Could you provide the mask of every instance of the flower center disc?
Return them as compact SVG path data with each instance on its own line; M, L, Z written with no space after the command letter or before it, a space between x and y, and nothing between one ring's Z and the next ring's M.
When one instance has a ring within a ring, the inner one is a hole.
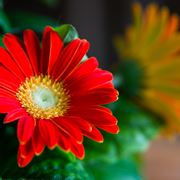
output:
M64 87L62 82L54 82L49 76L45 76L39 75L41 76L36 76L29 78L26 79L24 83L20 86L16 95L22 106L23 107L25 108L27 112L35 118L40 119L50 119L56 117L62 116L66 113L69 108L70 97L68 93Z
M56 106L58 102L58 98L57 97L49 88L43 87L39 87L35 88L31 93L31 96L33 103L37 105L39 107L43 109L55 107Z

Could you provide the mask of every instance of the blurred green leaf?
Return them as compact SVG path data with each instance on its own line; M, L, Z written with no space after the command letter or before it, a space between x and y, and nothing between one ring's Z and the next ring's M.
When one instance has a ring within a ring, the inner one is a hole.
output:
M77 38L78 38L78 34L76 30L72 25L68 24L63 24L65 25L62 25L58 27L54 28L54 29L59 35L63 40L65 44L67 44L71 42L73 40Z
M23 168L18 168L17 164L16 155L17 152L15 150L12 155L12 151L11 153L11 157L10 155L7 157L9 162L7 165L6 161L1 168L0 171L0 177L5 178L25 178L29 179L30 178L35 179L39 178L52 179L67 179L78 180L89 179L89 176L83 165L81 161L75 159L72 161L68 158L67 154L62 152L57 149L53 150L54 151L48 150L46 149L41 156L37 157L36 156L33 160L27 167Z
M74 180L89 179L89 175L88 174L83 166L82 162L78 160L76 160L72 162L67 159L63 158L60 153L57 153L55 156L55 153L51 151L51 152L43 154L43 158L37 160L36 162L34 161L30 168L27 170L25 178L40 178L57 179L70 179Z
M7 13L13 29L12 28L13 33L15 33L23 30L29 28L33 29L38 32L42 32L45 26L49 25L52 26L57 26L58 22L55 20L47 16L45 16L39 15L31 12L27 12L18 10L16 11L11 11Z
M91 174L91 179L94 180L98 179L109 180L141 180L142 178L139 172L139 168L138 170L139 165L132 158L128 157L127 158L123 158L118 160L118 161L112 163L108 163L103 161L94 161L89 164L88 164L86 169L88 169L90 174Z
M114 74L115 74L114 85L115 83L116 88L118 88L121 94L122 94L125 96L132 97L137 95L139 91L142 86L142 83L141 83L143 76L144 78L144 73L142 68L135 62L137 61L128 60L124 60L126 61L122 61L116 68L117 68Z
M117 102L111 105L111 108L115 116L118 118L119 122L119 126L121 130L120 132L115 138L119 145L122 154L126 154L137 153L145 151L149 146L149 144L154 137L156 137L162 126L162 125L158 119L150 113L142 109L137 106L132 102L129 101L125 98L121 97Z
M113 137L117 135L105 134L104 132L104 142L102 143L98 143L88 139L85 139L84 143L86 151L86 155L84 161L87 162L94 160L102 160L107 162L110 163L116 162L119 157L121 156L119 146L116 142L115 137Z
M2 10L4 9L0 9L0 25L1 29L5 32L10 32L11 28L10 22L7 16L7 14Z

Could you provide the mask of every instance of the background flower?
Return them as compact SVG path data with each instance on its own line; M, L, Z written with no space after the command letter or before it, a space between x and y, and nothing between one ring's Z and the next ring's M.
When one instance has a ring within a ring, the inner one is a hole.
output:
M129 96L133 96L138 103L152 111L157 115L163 118L166 122L166 133L177 133L180 129L180 113L179 115L180 99L179 95L180 91L180 85L179 87L180 75L179 71L180 65L180 34L178 30L179 26L179 19L177 15L170 15L169 10L165 7L160 8L155 4L148 5L144 11L141 6L141 5L137 3L133 5L133 22L127 29L124 37L117 37L115 40L115 44L118 52L123 64L127 64L136 70L134 75L137 79L134 81L135 91Z

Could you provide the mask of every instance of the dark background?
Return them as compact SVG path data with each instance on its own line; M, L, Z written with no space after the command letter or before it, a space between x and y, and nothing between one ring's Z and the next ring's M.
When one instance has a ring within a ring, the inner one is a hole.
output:
M5 0L4 6L6 10L21 10L28 11L47 16L54 18L57 22L57 24L65 23L69 23L74 25L78 31L81 38L85 38L89 40L91 44L91 48L88 55L92 56L96 56L99 60L101 66L108 68L108 64L112 64L117 59L115 51L113 47L112 41L113 35L123 33L127 24L130 22L131 12L131 4L136 1L130 0L27 0L23 1L19 0ZM140 2L145 6L149 3L154 2L158 3L160 6L165 5L169 7L170 11L180 14L180 0L158 0L154 1L146 0L142 0L138 2Z

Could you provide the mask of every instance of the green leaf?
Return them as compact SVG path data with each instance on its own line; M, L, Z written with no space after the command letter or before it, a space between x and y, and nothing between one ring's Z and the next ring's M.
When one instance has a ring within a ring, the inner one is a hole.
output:
M22 11L18 10L19 11L12 11L8 12L8 16L12 26L13 30L12 29L13 33L15 33L21 31L28 28L33 29L38 32L42 32L45 26L49 25L50 26L57 26L58 22L55 20L49 17L40 15L35 13Z
M78 38L78 34L76 30L72 25L68 24L65 24L58 27L55 27L54 29L59 35L63 40L64 42L64 44L68 44L69 43L73 40L77 38Z
M104 142L102 143L98 143L88 139L85 139L84 143L86 151L86 155L84 161L87 162L91 161L92 160L102 160L111 163L116 162L119 157L121 156L121 152L119 148L119 146L116 142L115 137L117 135L107 134L104 133Z
M56 155L52 151L48 153L46 152L43 156L45 157L32 162L34 163L30 165L32 166L26 171L26 178L40 178L44 177L50 179L70 179L75 180L75 179L79 180L84 179L89 179L89 175L88 174L83 166L82 162L78 160L76 160L72 162L67 159L61 157L59 153Z
M22 178L33 179L42 178L42 177L46 179L67 179L78 180L89 179L89 176L87 172L84 167L83 163L80 161L76 159L72 161L68 158L66 154L56 149L52 151L46 149L41 156L35 157L34 158L32 162L26 167L24 168L18 168L17 164L16 155L16 151L10 152L8 153L12 155L7 157L6 161L9 161L9 163L3 163L3 167L1 167L0 172L0 177L5 178Z
M116 142L118 142L121 153L129 154L143 152L148 148L151 141L158 133L159 132L162 125L159 119L148 112L140 108L133 103L129 101L125 98L121 97L117 102L111 105L111 109L112 109L114 114L117 118L119 121L119 126L121 130L119 134L115 136Z
M10 22L8 18L6 13L1 9L0 10L0 26L4 32L10 32L11 28Z
M103 161L94 161L88 164L86 169L88 169L90 174L91 174L91 179L94 180L98 179L109 180L141 180L142 178L139 172L139 165L131 158L127 157L125 158L120 159L117 161L112 163L108 163Z
M122 61L117 68L117 69L114 74L115 74L115 78L114 83L116 87L117 88L121 91L119 92L123 92L123 95L129 97L133 97L137 95L139 91L142 86L142 78L144 77L144 73L142 68L135 62L137 61L129 60L124 60L126 61Z

